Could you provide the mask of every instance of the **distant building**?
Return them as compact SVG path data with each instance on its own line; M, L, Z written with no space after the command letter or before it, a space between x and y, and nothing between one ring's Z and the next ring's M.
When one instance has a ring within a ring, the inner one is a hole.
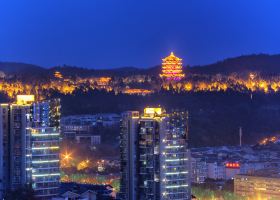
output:
M121 172L120 193L121 199L138 200L155 199L153 200L176 199L188 200L191 199L190 184L190 161L187 138L187 112L173 112L168 114L161 108L145 108L144 112L141 116L138 111L123 112L121 126Z
M207 164L205 160L205 158L197 157L192 156L191 161L191 181L194 183L204 183L206 178L207 178Z
M266 169L258 170L251 174L244 174L236 175L234 181L234 190L235 194L246 197L252 199L259 199L263 200L276 199L280 199L280 172L279 168L273 168L271 169Z
M62 76L61 72L57 71L54 72L54 77L59 79L63 79L63 74Z
M275 168L280 167L279 148L279 144L275 144L272 146L231 146L209 147L195 148L191 149L192 165L192 182L197 183L203 183L203 178L205 174L207 178L213 179L226 180L233 179L236 174L251 174L258 170L262 169L271 168ZM205 162L207 166L205 168Z
M63 200L67 199L72 200L110 200L115 199L116 194L113 190L112 186L108 185L94 185L88 184L68 183L61 183L60 190L60 194L56 197L52 198L52 200Z
M79 143L86 144L90 146L97 145L101 144L101 136L99 135L89 135L87 134L83 135L79 134L78 136L77 134L75 138L78 144Z
M162 60L162 70L160 76L163 80L170 81L178 81L185 77L182 66L182 59L179 58L175 56L173 52L171 52L171 54Z
M97 145L101 144L102 140L102 139L101 135L96 128L97 127L108 128L112 127L117 126L119 127L120 119L120 115L112 113L106 113L106 114L84 115L75 115L64 117L62 118L61 123L61 131L63 138L71 140L75 140L78 143L85 144L91 146Z
M242 162L240 165L240 172L241 174L245 174L252 173L258 170L270 167L270 166L267 162L261 161L250 161L246 162Z
M220 179L226 179L225 172L226 169L224 164L219 162L210 162L207 167L208 171L208 178L215 179L215 180Z
M60 111L60 103L58 99L54 99L50 101L44 101L36 102L33 95L17 95L17 103L5 104L1 104L0 107L0 149L1 171L0 175L2 196L9 189L13 190L24 186L25 185L31 185L34 190L37 197L41 199L47 199L57 194L58 190L60 177L59 162L59 141L60 129L59 125Z
M118 127L121 118L120 115L113 113L99 113L101 114L87 115L72 115L65 117L64 116L61 120L61 125L66 126L71 126L69 125L76 126L112 126L117 125Z
M226 169L225 170L225 177L226 175L225 179L233 179L235 175L240 173L240 163L236 162L227 162L225 165Z

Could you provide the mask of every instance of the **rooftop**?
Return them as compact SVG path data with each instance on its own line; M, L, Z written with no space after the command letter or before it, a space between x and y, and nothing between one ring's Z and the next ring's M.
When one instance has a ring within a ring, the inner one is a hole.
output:
M258 170L250 174L239 174L241 175L250 176L259 177L274 178L280 178L280 169L278 168L266 168L264 169Z

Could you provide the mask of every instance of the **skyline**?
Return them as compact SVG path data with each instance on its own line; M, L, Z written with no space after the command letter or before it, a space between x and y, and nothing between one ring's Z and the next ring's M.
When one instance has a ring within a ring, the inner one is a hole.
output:
M280 2L274 1L264 2L259 0L222 2L218 0L212 1L183 1L179 0L171 4L166 1L159 1L136 3L129 2L124 0L116 2L110 0L101 2L83 1L84 2L72 1L68 4L64 1L57 2L51 1L43 1L37 2L32 0L27 3L16 1L0 2L0 26L5 28L0 30L0 61L20 62L33 64L45 67L51 67L63 64L88 68L103 69L130 66L147 68L160 64L160 61L172 51L184 60L184 65L199 65L210 64L228 58L242 55L263 53L274 54L280 53L280 40L278 36L280 32L280 13L276 13Z
M63 200L67 199L88 200L245 200L253 199L260 200L280 199L280 21L280 0L144 0L140 1L118 0L14 0L0 1L0 192L0 200Z

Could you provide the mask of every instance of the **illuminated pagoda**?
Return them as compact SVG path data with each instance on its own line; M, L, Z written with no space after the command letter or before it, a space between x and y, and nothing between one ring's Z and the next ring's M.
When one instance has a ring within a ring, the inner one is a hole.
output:
M162 72L159 76L165 80L170 81L178 81L185 77L185 74L183 73L182 66L182 59L179 58L175 56L173 52L171 52L171 54L162 60Z
M59 71L55 71L54 73L54 77L60 79L64 78L63 77L63 76Z

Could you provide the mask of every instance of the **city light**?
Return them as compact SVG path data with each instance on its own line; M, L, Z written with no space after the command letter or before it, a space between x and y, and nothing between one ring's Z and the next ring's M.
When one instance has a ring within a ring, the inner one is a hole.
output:
M72 159L71 155L73 154L66 152L63 154L62 155L62 159L67 160L68 160Z
M229 162L224 165L228 168L240 168L240 164L237 162Z
M149 114L147 115L153 114L151 115L155 114L160 115L162 114L162 108L154 108L148 107L144 109L144 114Z
M35 101L35 96L33 95L17 95L17 104L20 105L29 104Z

